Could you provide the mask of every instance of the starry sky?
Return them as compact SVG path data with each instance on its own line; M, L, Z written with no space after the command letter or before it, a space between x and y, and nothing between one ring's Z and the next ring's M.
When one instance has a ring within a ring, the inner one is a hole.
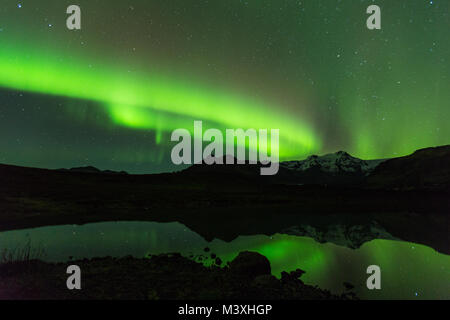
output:
M61 1L45 0L2 1L0 8L0 163L49 168L92 165L102 169L123 170L135 173L148 173L175 170L169 156L174 143L170 141L170 133L177 128L193 129L193 120L203 120L205 128L280 129L280 159L285 160L302 159L311 154L321 154L343 150L365 160L406 155L420 148L450 144L450 75L449 0L247 0L124 0L118 1L96 0ZM81 6L82 30L72 31L66 28L66 9L71 3ZM371 3L381 7L381 30L368 30L366 9Z

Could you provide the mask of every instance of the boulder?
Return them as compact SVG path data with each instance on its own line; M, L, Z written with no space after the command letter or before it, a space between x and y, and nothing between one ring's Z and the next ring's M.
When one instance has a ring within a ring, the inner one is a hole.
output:
M269 260L264 256L258 253L254 252L245 251L240 253L233 261L231 261L229 265L231 272L242 275L248 276L254 278L258 276L271 274L271 269Z

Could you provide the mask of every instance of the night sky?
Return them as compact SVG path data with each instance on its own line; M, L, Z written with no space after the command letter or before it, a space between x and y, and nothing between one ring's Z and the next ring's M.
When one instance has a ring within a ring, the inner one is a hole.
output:
M132 1L84 0L71 1L59 0L2 0L0 7L0 163L52 168L92 165L100 168L133 172L155 172L172 170L170 133L177 128L193 129L193 120L202 120L207 128L280 129L280 156L282 160L302 159L309 155L344 150L357 157L371 159L406 155L420 148L450 144L450 67L449 0L305 0L301 1L285 0L136 0ZM66 28L66 8L72 4L80 5L82 14L82 30L72 32ZM371 3L381 6L382 30L368 30L366 9Z

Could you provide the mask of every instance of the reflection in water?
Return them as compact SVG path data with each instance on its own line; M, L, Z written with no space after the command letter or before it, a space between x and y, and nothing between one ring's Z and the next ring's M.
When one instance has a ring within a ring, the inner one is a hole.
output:
M249 250L259 252L270 260L273 274L278 277L282 271L290 271L300 268L307 272L301 277L305 283L318 286L336 293L344 292L343 281L349 282L355 285L355 291L359 297L375 299L382 298L395 298L408 299L419 298L450 299L450 256L440 254L428 247L406 242L386 240L374 240L363 245L360 249L354 250L329 243L321 244L310 238L276 234L272 237L266 236L242 236L229 243L219 240L215 240L209 243L180 223L130 222L107 222L78 226L74 225L56 226L5 232L0 232L0 252L5 248L12 249L23 246L30 240L33 247L41 246L47 254L43 259L47 261L66 261L71 257L75 259L108 256L121 256L130 255L141 257L152 254L179 252L186 256L204 254L203 248L208 247L224 261L231 261L240 251ZM379 265L382 273L382 289L371 291L366 288L367 268L371 264Z

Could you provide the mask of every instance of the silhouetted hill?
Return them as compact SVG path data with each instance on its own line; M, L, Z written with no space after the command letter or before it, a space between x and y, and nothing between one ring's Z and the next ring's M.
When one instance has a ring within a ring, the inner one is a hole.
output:
M450 185L450 145L440 147L421 149L408 156L391 159L380 164L367 178L367 186L373 188L405 190L420 189L449 189Z
M86 173L105 174L127 174L127 172L125 171L120 171L120 172L109 170L103 170L103 171L95 167L91 166L86 166L82 167L76 167L68 169L62 168L57 170L62 171L66 171L75 172Z
M230 184L237 184L256 185L261 183L264 184L296 184L296 179L288 169L280 166L277 174L270 176L261 176L261 168L271 166L269 165L262 165L261 163L251 164L247 161L241 164L237 164L237 159L228 155L224 155L220 160L222 164L213 163L213 164L200 163L192 165L179 173L179 175L189 179L192 181L197 181L205 183L209 182L229 185ZM219 159L215 157L210 159L211 160ZM228 163L232 162L233 164L227 164L228 159Z

